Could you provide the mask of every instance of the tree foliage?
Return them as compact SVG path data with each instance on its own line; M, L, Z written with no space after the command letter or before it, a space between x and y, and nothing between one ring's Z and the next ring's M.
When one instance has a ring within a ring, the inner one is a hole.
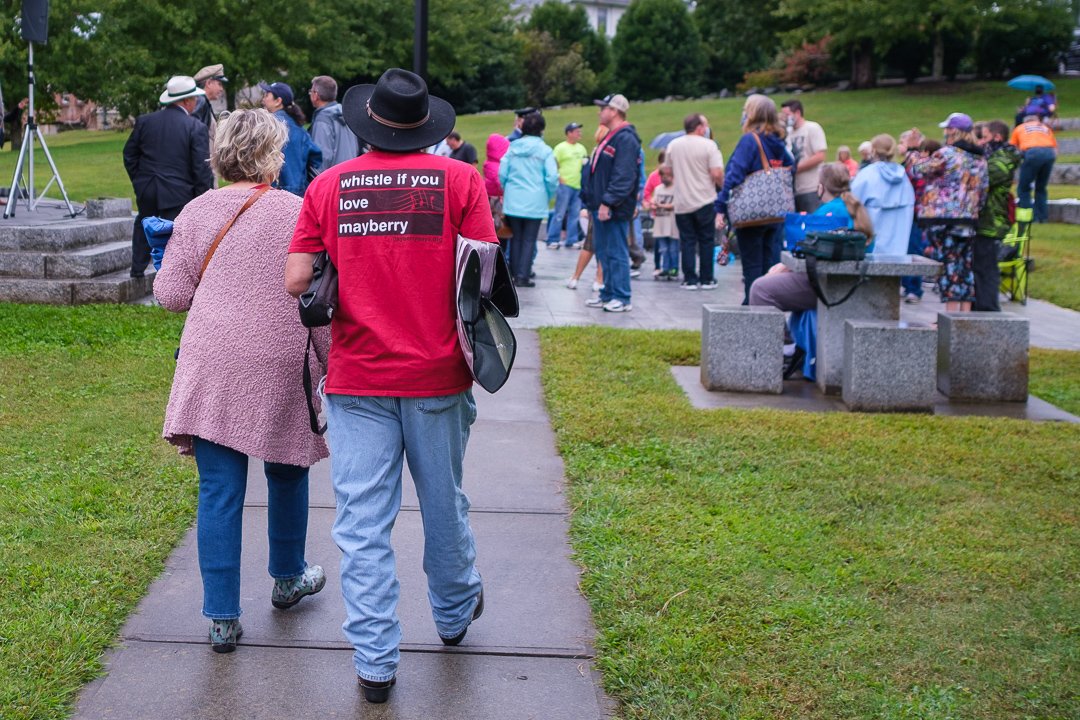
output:
M523 48L522 67L528 102L539 105L560 104L573 101L586 102L599 91L597 86L609 80L610 56L606 39L593 30L583 7L565 3L560 0L547 0L534 8L529 17L522 25L519 39Z
M693 16L700 33L706 54L705 86L709 90L716 91L726 88L733 88L743 77L745 73L767 67L781 46L779 31L787 28L774 17L780 0L761 0L755 3L742 0L698 0Z
M51 0L49 43L36 52L39 82L53 90L72 93L119 109L125 116L153 108L168 76L193 73L206 64L222 62L230 79L229 91L264 80L286 82L299 90L316 74L333 75L343 87L350 81L372 81L389 66L411 67L413 34L412 5L394 0L184 0ZM511 70L518 60L508 0L434 0L430 5L429 62L431 86L471 97L474 84L486 84L489 99L515 93ZM23 84L17 72L24 64L25 43L17 36L15 8L0 9L0 58L7 69L2 77L5 89Z
M673 94L691 96L700 93L705 57L698 30L682 0L633 0L620 21L613 45L616 67L616 78L623 94L636 99L649 99Z

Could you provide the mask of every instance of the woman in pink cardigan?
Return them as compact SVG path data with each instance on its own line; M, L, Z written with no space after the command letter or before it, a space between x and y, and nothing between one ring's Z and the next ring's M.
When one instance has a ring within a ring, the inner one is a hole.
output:
M200 270L215 237L250 197L277 178L287 135L285 127L263 109L237 111L218 124L212 167L230 186L210 191L191 201L177 217L153 290L160 306L175 312L188 311L164 425L164 437L184 454L194 454L200 477L197 524L198 556L203 585L203 615L211 620L210 641L215 652L232 652L241 634L240 571L242 517L249 456L263 460L268 489L269 573L274 579L270 602L283 610L324 588L324 569L305 562L308 503L308 467L329 454L324 440L310 429L302 377L307 331L300 323L295 300L284 291L284 270L288 247L302 201L287 191L268 189L232 224L200 276ZM327 328L315 331L315 365L323 365L329 343Z

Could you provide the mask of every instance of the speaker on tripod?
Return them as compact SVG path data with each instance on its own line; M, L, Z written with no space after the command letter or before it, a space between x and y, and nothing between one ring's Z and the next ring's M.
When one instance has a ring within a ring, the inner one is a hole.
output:
M21 35L24 40L32 43L47 44L48 30L48 20L49 4L48 0L22 0Z
M6 219L14 215L19 199L25 196L28 211L34 212L54 180L58 186L71 217L75 217L76 213L67 194L55 163L49 151L35 117L35 79L33 59L34 43L47 44L49 0L23 0L20 25L22 38L28 41L28 89L27 122L24 132L20 151L10 188L9 201L2 216ZM40 197L35 198L34 173L34 154L33 147L35 136L52 171L53 175L43 189ZM27 168L27 178L24 183L23 169Z

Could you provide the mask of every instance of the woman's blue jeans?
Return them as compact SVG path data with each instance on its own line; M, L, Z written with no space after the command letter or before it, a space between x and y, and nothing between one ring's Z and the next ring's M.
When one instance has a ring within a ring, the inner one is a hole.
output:
M780 231L782 224L773 224L739 228L735 230L744 283L744 296L743 305L749 305L749 292L753 282L766 273L770 267L780 261Z
M1035 222L1048 222L1048 198L1047 187L1056 156L1054 149L1046 147L1036 147L1026 151L1019 170L1017 203L1019 207L1028 208L1033 208L1033 218ZM1032 201L1032 187L1034 183L1034 205Z
M230 448L196 437L194 441L195 457L200 479L197 518L198 557L204 592L203 615L211 619L232 619L240 617L240 580L243 509L247 480L248 456ZM268 485L269 574L275 578L291 578L302 574L306 568L305 555L308 515L308 468L265 461L264 469Z
M378 682L390 680L398 670L401 630L396 611L399 593L391 535L401 504L403 459L408 462L418 497L425 540L423 566L428 582L428 595L437 632L442 637L454 637L468 626L478 601L482 581L475 567L475 541L468 519L469 499L462 489L463 459L476 408L471 391L440 397L391 397L326 395L328 438L332 450L331 468L338 512L332 535L342 552L341 583L346 612L343 632L355 649L354 664L359 677Z

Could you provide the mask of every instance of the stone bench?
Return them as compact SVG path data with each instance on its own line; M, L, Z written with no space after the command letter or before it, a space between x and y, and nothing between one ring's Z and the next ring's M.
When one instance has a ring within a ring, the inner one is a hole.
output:
M1030 324L1028 319L1011 313L986 312L938 313L937 388L950 399L987 402L1027 402L1028 388Z
M866 280L845 303L829 307L818 301L818 317L816 359L816 380L819 388L826 394L838 394L841 390L844 348L845 322L849 320L896 321L900 320L900 305L899 292L901 276L937 277L941 271L940 263L915 255L892 256L869 254L863 262L818 262L817 267L822 288L828 298L839 298L858 281L865 265ZM784 264L794 272L806 272L806 260L797 258L784 251L781 256Z
M851 410L875 412L932 411L936 395L935 372L937 340L934 328L898 322L847 320L845 324L843 365L841 394L844 402Z
M705 304L703 309L701 363L701 383L707 390L714 390L781 394L783 387L783 342L785 314L773 307L709 305Z

